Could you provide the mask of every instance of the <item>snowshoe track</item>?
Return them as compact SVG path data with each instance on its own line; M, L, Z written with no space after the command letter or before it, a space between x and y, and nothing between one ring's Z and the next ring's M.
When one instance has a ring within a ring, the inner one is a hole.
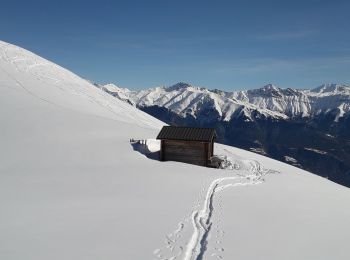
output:
M215 209L221 215L220 211L222 210L222 200L219 198L218 206L214 205L214 199L217 195L217 194L225 189L239 186L258 185L264 182L264 175L278 172L264 168L258 161L241 159L232 161L232 165L237 165L232 169L236 170L240 170L239 174L215 179L210 184L205 195L201 208L198 204L195 206L191 214L178 224L178 228L172 233L166 236L166 238L179 238L184 230L190 227L185 224L190 222L193 230L188 241L185 245L178 245L176 240L166 240L166 248L168 252L164 251L164 255L160 253L160 249L156 253L157 258L163 260L173 260L177 259L188 260L203 260L208 247L208 237L214 224L212 218ZM225 250L220 245L224 235L224 231L219 229L219 223L216 223L215 246L213 247L215 251L210 256L220 259L224 258L223 254ZM235 155L228 151L231 155ZM169 257L164 257L165 254ZM202 192L205 191L203 187Z

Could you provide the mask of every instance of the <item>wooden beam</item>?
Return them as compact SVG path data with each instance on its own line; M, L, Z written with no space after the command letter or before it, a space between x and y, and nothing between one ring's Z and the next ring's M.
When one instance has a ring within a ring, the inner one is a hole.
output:
M164 142L165 141L161 140L160 151L160 161L164 161Z
M205 165L203 165L207 167L208 165L208 143L204 143L204 148L205 152L204 155L204 159Z

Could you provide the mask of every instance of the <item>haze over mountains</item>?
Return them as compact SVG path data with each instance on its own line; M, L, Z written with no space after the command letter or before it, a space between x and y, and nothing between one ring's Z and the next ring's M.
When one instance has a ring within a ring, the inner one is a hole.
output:
M160 87L137 91L120 88L112 84L98 86L112 95L133 105L163 121L173 125L188 126L215 127L219 136L217 141L227 144L254 151L305 169L350 187L350 86L342 84L325 84L310 90L293 89L289 88L285 89L269 84L259 89L231 92L222 91L217 89L211 90L205 88L195 87L185 83L178 83L169 87Z

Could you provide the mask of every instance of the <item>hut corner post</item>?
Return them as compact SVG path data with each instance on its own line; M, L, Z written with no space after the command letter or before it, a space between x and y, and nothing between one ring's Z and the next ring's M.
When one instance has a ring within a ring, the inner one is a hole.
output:
M207 167L208 167L208 149L209 143L204 143L204 151L205 149L204 158L204 166Z
M160 161L164 161L164 140L161 140L160 147Z

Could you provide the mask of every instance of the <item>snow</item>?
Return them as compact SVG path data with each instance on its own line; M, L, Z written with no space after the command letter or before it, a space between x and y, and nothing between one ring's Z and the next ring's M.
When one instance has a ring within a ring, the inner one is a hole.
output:
M135 106L135 104L130 98L129 100L130 93L132 93L133 92L126 88L121 88L111 83L103 85L95 84L93 84L97 87L111 95L118 98L118 99L128 103L131 105Z
M288 156L284 156L285 161L297 164L298 162L295 158Z
M207 168L175 162L161 162L153 160L134 150L130 142L131 138L145 140L149 151L154 153L159 147L159 143L154 139L163 123L140 111L128 104L112 97L74 74L54 64L18 47L0 41L0 139L0 206L0 259L124 259L325 259L349 259L350 255L347 246L350 236L350 226L349 189L299 169L250 152L223 145L215 145L215 153L227 157L236 167L227 170Z
M316 114L330 111L334 109L339 109L344 107L343 113L340 112L338 116L335 120L336 121L347 112L350 111L350 86L333 84L329 85L326 84L312 90L284 89L272 85L268 85L260 89L244 91L234 92L230 94L231 96L255 105L261 109L266 109L282 113L291 117L295 116L310 117Z
M287 116L276 111L272 111L264 108L260 108L253 104L247 103L247 102L224 96L219 93L215 93L204 88L194 87L185 83L179 83L169 87L158 87L145 90L137 91L124 92L125 95L136 104L141 107L156 106L165 107L176 113L185 117L189 111L192 116L196 118L199 113L206 109L215 110L220 117L225 121L229 121L233 117L241 111L249 118L251 118L251 111L257 111L265 116L280 119L287 119Z
M258 89L234 92L226 92L218 90L209 90L204 88L194 87L185 83L179 83L169 87L159 87L146 90L136 91L122 90L123 97L142 107L147 106L156 106L165 107L180 115L186 116L189 111L191 115L195 117L204 109L211 109L217 112L223 121L230 121L235 115L239 115L241 110L250 122L253 120L251 115L252 111L257 111L264 116L277 119L286 119L290 117L310 117L323 113L327 113L335 109L338 112L334 120L336 122L347 113L350 112L350 86L337 84L325 84L313 90L283 89L270 84Z
M266 152L261 148L250 148L249 150L253 152L261 154L266 155Z
M306 148L308 147L304 148L305 150L312 151L319 154L327 154L327 152L312 148Z

